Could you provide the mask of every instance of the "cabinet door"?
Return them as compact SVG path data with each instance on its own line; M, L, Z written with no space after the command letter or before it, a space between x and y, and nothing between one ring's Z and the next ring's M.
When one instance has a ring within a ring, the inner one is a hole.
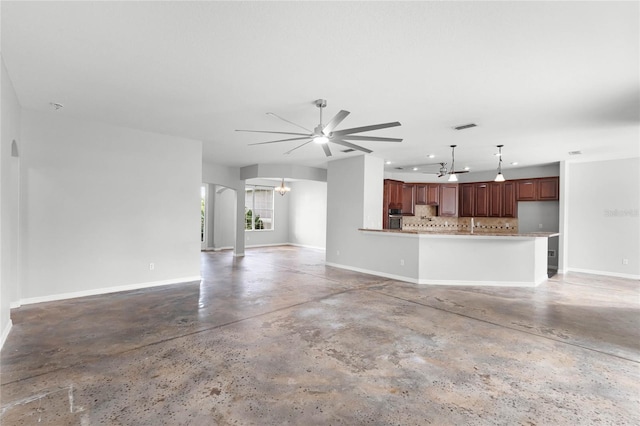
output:
M414 185L410 184L403 184L402 187L402 211L403 215L414 215L415 210L414 205L415 207L415 189Z
M415 194L416 198L415 203L417 205L424 205L428 204L427 185L425 184L416 184L415 187Z
M479 183L475 185L475 201L474 212L475 216L484 217L489 216L489 187L487 183Z
M538 200L559 200L559 177L552 177L550 178L544 178L538 180Z
M458 214L458 185L454 184L442 184L439 189L439 193L440 197L439 202L439 210L438 215L445 217L456 217Z
M516 186L514 182L507 181L507 182L502 183L503 189L503 204L502 217L510 217L514 218L517 217L517 206L515 194L515 188Z
M438 184L431 184L427 185L427 191L426 204L429 205L438 205L440 200L439 199L440 185Z
M525 180L518 180L516 190L516 197L517 201L533 201L537 200L537 180L531 179Z
M493 182L489 184L489 216L494 217L501 217L503 213L503 205L504 183Z
M475 198L475 184L459 184L460 198L460 206L459 217L470 217L474 216Z

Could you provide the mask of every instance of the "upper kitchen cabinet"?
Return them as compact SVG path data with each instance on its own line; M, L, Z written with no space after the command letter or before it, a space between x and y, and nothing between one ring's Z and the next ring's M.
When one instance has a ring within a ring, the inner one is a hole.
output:
M402 185L402 215L409 215L413 216L415 213L415 188L413 184L406 184L406 183Z
M502 185L502 195L503 199L502 206L502 211L501 216L506 217L517 218L516 186L515 181L507 181L499 184Z
M475 216L481 217L485 217L489 216L489 183L476 183L475 186L474 202Z
M386 212L389 209L400 209L402 202L402 192L403 182L389 179L384 179L384 204L383 208Z
M414 184L415 192L415 198L416 196L415 203L417 205L427 205L427 184L423 184L419 183L418 184Z
M516 201L540 201L559 200L559 177L548 177L550 178L526 179L517 180L516 195Z
M439 200L440 184L435 184L420 183L414 184L415 192L415 205L439 205Z
M516 190L516 197L517 201L537 201L537 180L533 179L524 179L517 181Z
M538 180L538 200L542 201L545 200L559 200L559 177L552 177L550 178L544 178Z
M440 201L440 189L441 185L439 184L428 184L427 187L427 205L439 205Z
M475 212L475 184L471 183L465 183L463 184L459 184L460 201L459 210L459 216L464 217L470 217L474 216Z
M456 217L458 214L458 184L440 184L439 187L439 206L438 215L444 217Z
M492 182L488 184L489 199L489 203L488 216L493 217L500 217L503 215L504 207L503 209L504 197L504 182Z

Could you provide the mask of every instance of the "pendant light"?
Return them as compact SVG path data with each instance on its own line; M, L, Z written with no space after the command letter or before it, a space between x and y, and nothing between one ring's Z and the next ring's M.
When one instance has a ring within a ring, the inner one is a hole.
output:
M450 167L448 182L457 182L458 180L456 173L455 175L454 156L454 150L457 145L451 145L452 151L452 156L451 169Z
M497 175L494 180L496 182L504 182L505 180L504 176L503 176L501 168L502 160L501 147L502 149L503 145L496 145L499 149L499 153L497 154L499 158L498 168L498 172Z
M283 178L279 187L275 188L276 191L282 196L283 196L292 189L288 187L286 187L284 182L284 178Z

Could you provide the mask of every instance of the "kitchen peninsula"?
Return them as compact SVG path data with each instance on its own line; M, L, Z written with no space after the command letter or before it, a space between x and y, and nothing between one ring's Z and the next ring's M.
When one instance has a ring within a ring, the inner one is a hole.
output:
M547 256L548 238L555 236L559 233L543 232L527 233L503 232L437 231L358 229L373 245L387 247L391 262L398 262L401 268L406 268L407 273L396 278L423 284L535 287L547 279ZM396 279L392 274L381 274ZM397 270L397 264L392 268Z

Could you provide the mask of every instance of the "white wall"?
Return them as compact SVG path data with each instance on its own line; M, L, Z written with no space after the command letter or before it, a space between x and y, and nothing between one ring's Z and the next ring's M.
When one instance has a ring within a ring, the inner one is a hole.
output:
M202 163L202 182L204 183L221 185L235 190L235 198L236 202L235 211L236 219L234 253L235 256L244 256L245 248L245 233L243 225L244 221L245 189L245 181L240 179L240 168L230 167L208 163ZM226 226L233 227L233 223Z
M518 203L518 229L520 233L537 232L559 232L559 201L522 201ZM551 237L548 242L548 251L554 251L554 257L548 257L548 265L553 269L558 269L558 245L559 241L558 237Z
M19 295L18 289L19 209L19 188L20 158L12 156L12 144L14 140L19 154L21 149L20 124L21 109L13 87L5 67L4 61L0 57L1 67L1 83L0 90L1 106L0 127L1 131L0 140L0 349L11 327L10 312L11 303L17 302Z
M327 182L302 181L290 182L291 191L284 197L289 197L289 243L307 247L324 249L326 245L327 193Z
M596 162L572 163L566 165L565 212L564 226L566 250L566 268L570 271L578 271L640 279L640 158ZM628 264L623 264L623 259L628 259Z
M23 303L119 290L129 287L137 287L198 279L200 270L199 249L200 188L202 175L201 142L83 121L54 112L42 113L22 110L21 192L24 200L20 229L21 253L20 278ZM150 262L155 264L154 270L150 270Z

